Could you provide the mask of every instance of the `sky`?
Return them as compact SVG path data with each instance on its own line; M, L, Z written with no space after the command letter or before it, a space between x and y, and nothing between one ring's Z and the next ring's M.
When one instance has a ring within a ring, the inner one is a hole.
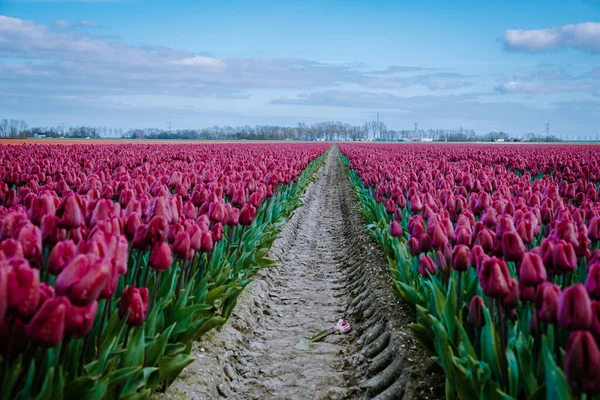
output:
M415 121L424 129L473 129L480 133L501 130L517 137L527 132L544 134L548 122L554 135L600 135L600 0L555 0L451 1L261 0L96 0L0 0L0 118L24 119L30 126L104 126L112 128L167 128L169 121L174 129L197 128L215 125L276 124L290 126L334 119L358 125L379 116L392 129L413 129Z

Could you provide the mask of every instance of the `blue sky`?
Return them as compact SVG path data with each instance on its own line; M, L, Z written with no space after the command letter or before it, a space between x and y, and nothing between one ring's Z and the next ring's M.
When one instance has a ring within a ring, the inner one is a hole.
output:
M542 133L547 121L555 134L600 134L600 0L465 1L216 1L51 1L1 0L0 11L0 118L23 118L32 126L83 125L118 127L165 127L168 120L178 129L216 125L294 124L336 119L359 125L378 113L391 129L410 129L415 121L423 128L471 128L480 132L503 130L515 135L531 132Z

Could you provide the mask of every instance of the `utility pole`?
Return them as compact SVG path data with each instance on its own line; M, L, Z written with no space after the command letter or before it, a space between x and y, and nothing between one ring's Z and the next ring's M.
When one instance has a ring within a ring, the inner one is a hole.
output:
M170 121L167 123L169 132L171 132L172 124Z
M377 131L376 135L379 140L380 138L380 133L379 116L379 111L377 114Z
M546 125L546 136L549 137L550 133L550 124L548 123L544 124Z
M414 133L413 135L416 139L417 134L417 130L418 124L416 121L414 124Z

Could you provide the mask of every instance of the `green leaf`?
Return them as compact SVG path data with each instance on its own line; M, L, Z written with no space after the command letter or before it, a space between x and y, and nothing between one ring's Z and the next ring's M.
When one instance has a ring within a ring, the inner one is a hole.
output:
M506 351L506 355L508 367L508 371L509 383L510 394L513 398L517 398L519 393L519 371L517 359L513 350L509 348Z
M486 362L490 365L491 369L497 380L502 379L500 364L499 338L487 307L482 307L486 323L481 329L481 352L482 360Z
M417 323L415 324L408 325L409 329L413 332L413 336L417 342L430 351L432 354L436 354L435 348L434 337L430 336L429 331L422 325Z
M185 367L190 364L194 361L194 357L184 354L180 354L175 356L163 357L159 362L159 372L161 381L165 381L167 386L169 386Z
M171 334L175 326L175 323L166 329L154 340L146 346L146 352L145 367L153 367L157 365L159 359L163 356Z
M542 354L545 368L546 384L547 384L546 388L547 392L546 397L547 400L573 400L574 398L563 371L559 369L555 362L554 357L548 345L546 340L542 340Z
M140 367L144 364L145 348L145 340L144 327L143 326L139 327L135 327L130 329L129 335L128 342L126 350L122 357L121 368L137 366L135 367Z

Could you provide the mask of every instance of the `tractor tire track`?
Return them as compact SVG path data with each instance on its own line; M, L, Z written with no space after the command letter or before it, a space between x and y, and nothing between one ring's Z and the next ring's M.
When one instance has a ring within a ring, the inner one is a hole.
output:
M277 399L434 399L443 397L444 378L425 351L415 343L407 326L414 321L414 314L392 292L388 264L380 248L364 231L365 222L340 157L338 147L333 147L315 182L309 186L303 198L304 204L285 225L281 236L273 245L270 256L279 262L277 267L259 272L241 296L233 315L224 327L207 335L194 349L198 361L186 368L178 380L165 393L154 395L160 399L192 398ZM334 325L344 315L354 326L348 335L333 334L307 347L297 346L301 340Z

